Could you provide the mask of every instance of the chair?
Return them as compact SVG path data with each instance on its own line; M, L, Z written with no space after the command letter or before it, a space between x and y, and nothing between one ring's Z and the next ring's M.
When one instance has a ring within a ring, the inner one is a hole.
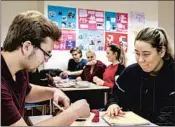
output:
M24 108L25 106L25 113L27 109L28 111L28 109L32 111L32 115L33 117L34 113L35 108L40 107L42 108L42 115L45 115L46 113L47 104L33 103L25 103Z

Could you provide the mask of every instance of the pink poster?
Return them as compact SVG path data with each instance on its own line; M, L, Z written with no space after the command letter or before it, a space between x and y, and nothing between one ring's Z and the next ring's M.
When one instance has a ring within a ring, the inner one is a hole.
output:
M116 14L117 16L117 32L127 32L128 30L128 14L126 13L118 13Z
M95 30L104 30L104 11L95 10L85 9L78 9L78 23L79 29Z
M120 46L125 50L123 51L127 52L128 45L127 40L128 36L127 38L127 34L120 33L106 32L105 33L105 51L107 47L111 44L115 44Z
M76 43L76 31L72 30L62 30L62 36L60 40L60 42L56 42L54 45L54 49L52 50L69 50L74 47L75 47Z

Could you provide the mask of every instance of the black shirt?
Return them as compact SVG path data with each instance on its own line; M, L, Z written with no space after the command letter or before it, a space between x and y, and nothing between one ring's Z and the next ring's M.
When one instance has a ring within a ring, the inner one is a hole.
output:
M138 64L134 64L129 66L122 72L114 86L112 97L110 99L107 105L107 107L110 105L115 103L124 108L124 110L130 110L156 124L161 125L175 125L174 113L175 111L175 92L174 94L175 88L174 80L175 78L175 62L173 61L164 61L164 65L156 76L150 76L150 74L143 71ZM169 113L168 115L166 114Z

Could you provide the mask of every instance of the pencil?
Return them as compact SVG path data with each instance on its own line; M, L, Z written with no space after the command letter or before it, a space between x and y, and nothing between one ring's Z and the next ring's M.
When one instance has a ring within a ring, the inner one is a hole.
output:
M64 111L64 108L59 106L57 103L53 102L53 103L59 110Z

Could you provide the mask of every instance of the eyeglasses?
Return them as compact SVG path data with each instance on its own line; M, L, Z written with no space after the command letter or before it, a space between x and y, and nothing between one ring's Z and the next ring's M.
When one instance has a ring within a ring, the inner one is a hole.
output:
M44 58L47 62L49 58L50 59L52 55L43 50L41 47L34 45L41 50L44 54Z

